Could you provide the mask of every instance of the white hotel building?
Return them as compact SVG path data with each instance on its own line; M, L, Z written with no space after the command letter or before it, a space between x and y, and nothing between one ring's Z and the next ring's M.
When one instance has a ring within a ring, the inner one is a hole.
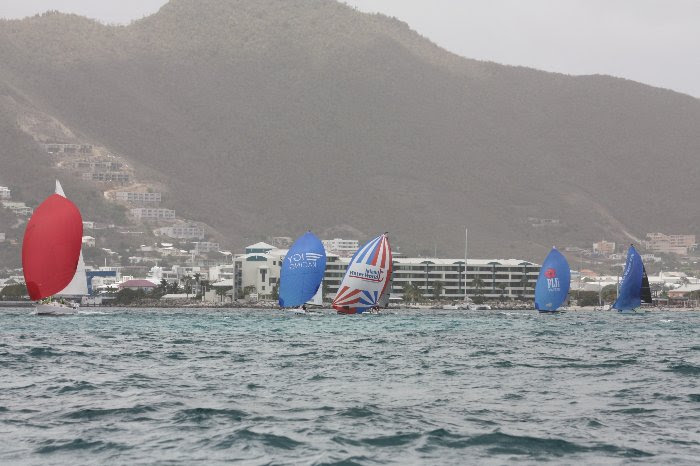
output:
M534 289L540 266L531 262L515 259L469 259L466 274L466 292L469 297L482 296L487 299L534 298ZM399 299L403 297L403 287L409 283L419 288L426 297L433 297L433 289L439 281L442 286L440 300L463 300L465 293L465 280L464 259L408 258L394 258L392 298ZM287 252L287 249L277 249L267 243L259 243L246 248L246 253L235 257L236 279L236 288L240 290L253 285L259 296L270 296L279 279L281 265ZM328 254L324 285L324 298L327 302L335 295L351 258Z

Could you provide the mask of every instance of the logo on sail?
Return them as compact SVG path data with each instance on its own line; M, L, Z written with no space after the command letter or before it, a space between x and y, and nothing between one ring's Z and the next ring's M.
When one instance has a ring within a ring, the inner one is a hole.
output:
M288 255L286 259L289 263L290 268L294 269L297 268L313 268L317 267L317 261L323 256L320 254L307 252L305 253L297 253L292 255Z
M376 282L380 282L383 280L383 276L384 270L380 268L374 268L366 267L363 269L357 270L351 269L349 272L349 276L352 277L367 281Z

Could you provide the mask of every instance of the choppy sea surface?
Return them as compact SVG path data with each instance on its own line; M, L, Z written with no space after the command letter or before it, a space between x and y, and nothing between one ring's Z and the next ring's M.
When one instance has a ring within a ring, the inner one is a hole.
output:
M550 317L524 311L395 311L381 316L339 316L332 314L298 317L277 311L243 310L108 310L57 319L32 316L29 309L0 310L0 464L216 464L235 461L249 464L504 464L512 462L697 464L700 459L700 312L651 313L640 316L575 312Z

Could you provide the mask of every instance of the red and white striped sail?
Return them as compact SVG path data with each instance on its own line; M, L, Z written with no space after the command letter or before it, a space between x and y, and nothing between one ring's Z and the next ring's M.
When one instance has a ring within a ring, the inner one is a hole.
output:
M352 258L333 302L333 307L339 312L349 314L362 313L378 305L383 293L388 292L387 288L392 272L392 255L387 233L375 238L360 248Z

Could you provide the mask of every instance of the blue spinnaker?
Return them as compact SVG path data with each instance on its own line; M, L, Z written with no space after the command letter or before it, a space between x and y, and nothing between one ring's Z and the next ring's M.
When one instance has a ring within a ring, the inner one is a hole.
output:
M629 311L638 308L641 304L641 291L644 272L643 263L641 257L632 244L628 250L625 268L619 288L617 299L612 307L621 311Z
M570 270L569 265L565 257L554 247L546 258L541 268L535 290L535 305L536 309L542 312L552 312L557 310L565 301L569 292L570 282Z
M303 305L315 295L323 279L326 267L326 254L322 243L312 232L307 232L294 243L285 257L281 268L279 292L279 306L284 307L295 307Z

